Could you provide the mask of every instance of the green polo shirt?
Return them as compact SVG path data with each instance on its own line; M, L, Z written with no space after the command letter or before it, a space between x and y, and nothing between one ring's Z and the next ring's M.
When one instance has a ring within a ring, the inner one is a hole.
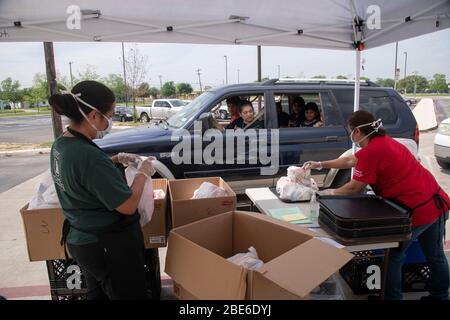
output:
M59 136L52 146L50 157L51 161L51 171L60 203L65 217L73 227L82 229L95 230L112 224L121 218L121 214L114 210L132 196L132 192L121 172L114 164L106 153L81 138ZM93 243L99 241L95 235L71 228L67 238L67 243L78 245Z

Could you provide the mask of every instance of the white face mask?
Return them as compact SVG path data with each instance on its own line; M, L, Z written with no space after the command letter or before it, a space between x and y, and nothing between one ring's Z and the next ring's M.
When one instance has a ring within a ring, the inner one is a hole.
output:
M80 112L93 129L96 130L96 139L101 139L112 131L112 119L106 116L96 108L86 102L80 98L81 94L82 93L74 94L69 91L63 91L64 94L70 94L77 102L78 104L78 101L82 103L93 110L98 112L101 115L108 121L108 125L106 129L104 130L98 130L96 126L90 122L87 116L79 106L78 108Z
M360 143L366 139L373 134L377 132L378 132L379 128L382 127L382 121L383 120L379 119L372 122L363 124L358 126L354 128L350 134L350 138L353 143L358 147L360 147ZM373 131L359 140L358 141L354 141L353 136L354 131L358 128L364 127L370 125L373 129Z

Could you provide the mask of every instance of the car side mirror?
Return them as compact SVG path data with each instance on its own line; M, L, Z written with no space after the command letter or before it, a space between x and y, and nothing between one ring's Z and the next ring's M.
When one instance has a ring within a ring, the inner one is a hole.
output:
M213 127L213 120L214 122L213 116L211 113L205 112L207 113L203 113L198 117L197 121L201 121L202 125L202 133L207 130Z

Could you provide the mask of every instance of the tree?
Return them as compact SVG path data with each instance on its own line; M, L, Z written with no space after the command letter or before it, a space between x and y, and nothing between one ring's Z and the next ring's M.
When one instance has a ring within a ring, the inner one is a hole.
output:
M124 102L126 99L127 88L126 88L124 80L122 76L118 74L110 74L106 77L102 79L103 83L111 89L114 93L117 101Z
M212 89L212 86L210 86L206 85L205 87L204 85L204 91L207 91Z
M387 79L377 78L375 83L382 87L389 87L393 88L394 86L394 79L386 78Z
M349 79L347 77L342 75L339 75L335 78L338 79Z
M315 75L317 76L313 76L312 79L326 79L326 76L322 75Z
M149 84L145 82L144 82L140 84L137 90L136 95L141 98L147 97L149 96L149 92L150 88Z
M100 77L96 72L96 68L90 65L87 65L85 69L82 71L78 73L78 78L74 78L73 81L74 84L81 81L90 80L98 81L100 78Z
M369 81L370 81L370 78L363 76L362 77L361 75L360 80Z
M165 97L170 97L176 94L176 88L173 81L168 81L170 82L165 82L161 90L161 95Z
M434 74L433 76L433 80L430 81L430 91L438 93L448 93L448 87L445 74Z
M421 93L421 92L425 92L428 87L429 86L428 81L425 77L418 75L410 75L405 78L401 79L398 83L398 84L397 88L405 90L410 93L415 91L415 85L416 87L416 92Z
M143 81L147 72L147 65L148 57L139 53L138 45L137 47L136 43L133 47L131 47L125 59L125 66L127 77L127 82L131 89L133 105L134 115L134 121L137 122L136 115L136 96L138 87Z
M160 91L155 87L151 87L153 88L150 88L148 92L149 94L149 96L154 97L152 98L156 99L160 93Z
M13 104L13 108L15 111L15 104L23 99L23 92L20 88L20 84L18 81L14 81L9 77L8 77L0 83L0 99L6 102L12 102Z
M45 75L40 73L36 73L33 79L33 84L31 88L24 91L24 100L33 105L37 105L39 111L40 104L46 101L48 97L48 93L47 88L48 90L47 81Z
M176 86L176 90L177 94L184 95L189 94L193 92L193 88L192 88L191 84L187 83L178 83Z

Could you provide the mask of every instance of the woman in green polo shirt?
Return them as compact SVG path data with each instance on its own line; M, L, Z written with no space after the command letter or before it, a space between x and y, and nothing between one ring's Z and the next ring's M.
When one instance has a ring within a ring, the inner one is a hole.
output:
M67 243L68 251L83 270L88 288L87 299L145 299L147 296L144 263L144 244L142 232L139 223L139 215L136 210L146 181L153 171L150 159L142 163L131 187L127 185L125 178L115 163L134 161L138 159L136 155L115 156L111 158L91 140L103 137L111 128L115 105L115 97L112 91L101 83L93 81L81 81L70 92L52 95L48 102L58 114L67 116L71 120L66 132L55 140L51 152L51 170L57 193L65 218L62 243Z

